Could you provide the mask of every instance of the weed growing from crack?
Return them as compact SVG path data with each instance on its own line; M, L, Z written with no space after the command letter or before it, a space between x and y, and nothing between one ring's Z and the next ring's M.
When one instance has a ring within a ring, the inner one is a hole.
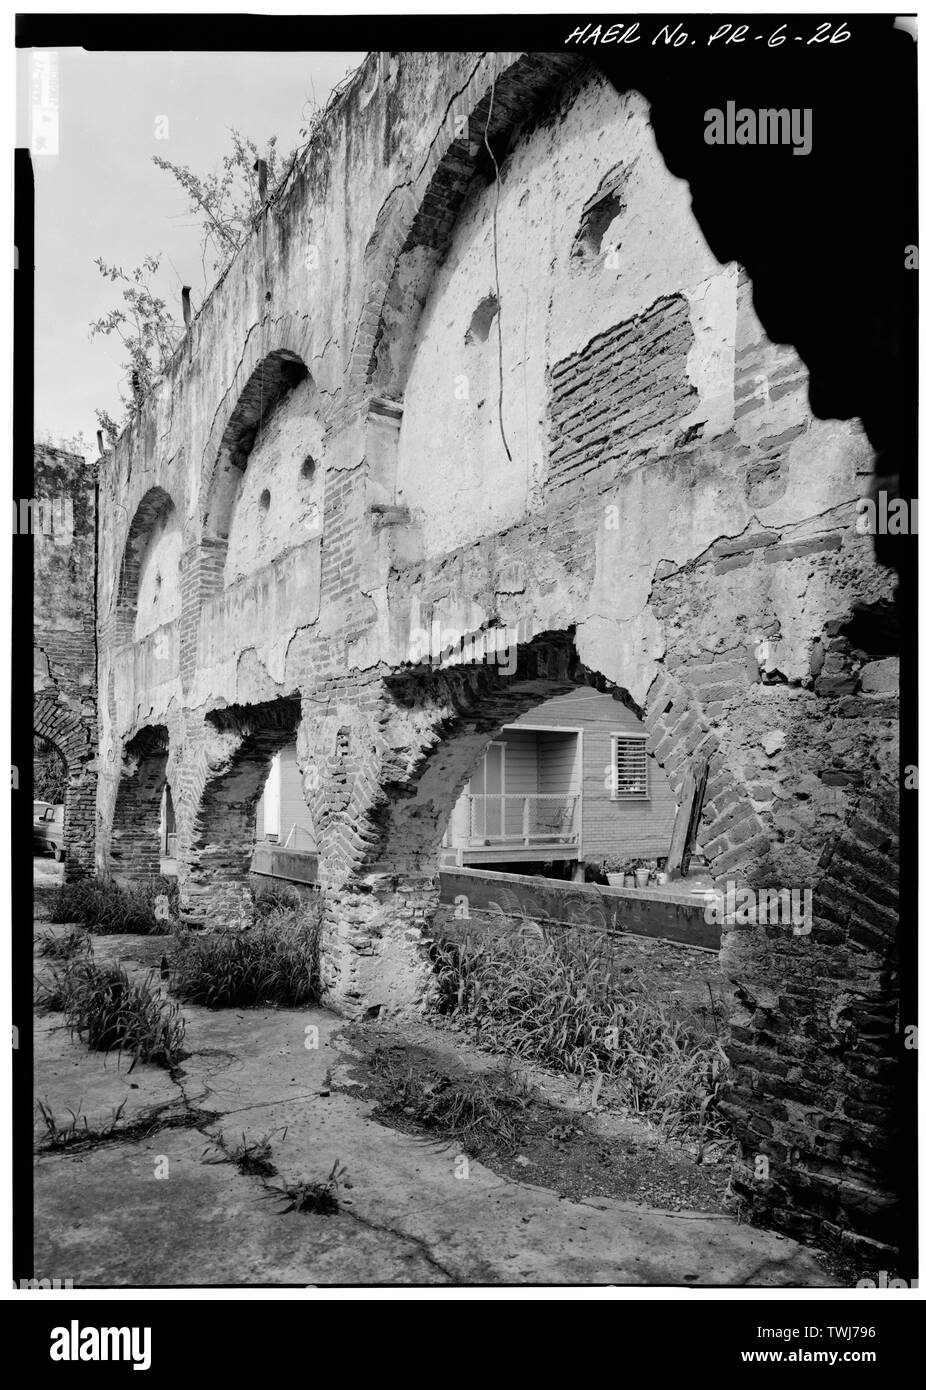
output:
M271 1184L265 1184L267 1194L288 1202L278 1214L286 1214L293 1211L323 1215L333 1215L339 1211L339 1194L341 1185L349 1185L346 1169L337 1158L328 1176L323 1182L299 1181L277 1187Z
M178 1005L160 996L151 974L141 981L133 981L122 966L99 966L88 960L73 960L61 971L54 972L51 982L43 987L46 995L41 1001L45 1008L57 1007L63 1013L68 1030L93 1050L131 1054L131 1069L140 1061L171 1068L180 1061L185 1024Z
M211 1146L204 1150L203 1161L210 1163L234 1163L242 1174L258 1176L264 1178L277 1176L278 1171L271 1159L273 1131L249 1143L242 1132L241 1143L229 1149L224 1140L224 1136L220 1134ZM281 1142L285 1139L286 1131L284 1126ZM204 1157L210 1153L215 1153L214 1157Z
M179 999L213 1008L271 1005L295 1007L317 1002L320 996L319 945L319 913L312 907L273 907L257 925L241 931L223 931L199 935L187 932L176 939L170 964L171 990Z
M70 1118L65 1122L61 1122L46 1101L37 1100L35 1104L45 1126L45 1141L42 1147L52 1150L62 1149L77 1143L83 1143L110 1137L118 1127L126 1105L125 1099L113 1109L110 1121L101 1129L90 1130L87 1118L81 1111L80 1103L76 1111L66 1107L66 1113Z

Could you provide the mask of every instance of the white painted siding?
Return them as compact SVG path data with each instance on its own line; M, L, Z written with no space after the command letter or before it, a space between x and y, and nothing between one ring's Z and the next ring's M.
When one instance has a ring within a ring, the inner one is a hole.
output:
M310 811L304 800L301 776L296 758L296 747L294 742L282 749L275 760L279 772L270 776L257 809L256 840L261 842L269 831L274 830L274 821L279 825L279 844L285 844L295 824L296 828L289 843L290 849L313 850L317 849ZM273 797L274 805L273 812L268 813L268 795Z
M575 690L540 704L514 722L513 731L521 724L581 727L583 731L582 804L583 857L598 862L607 856L661 858L668 853L676 807L674 794L662 768L649 756L649 799L637 803L612 801L609 783L612 733L645 733L644 727L633 711L611 696L582 686ZM511 731L507 729L503 737L511 737Z
M542 793L555 793L566 794L580 791L580 781L578 761L579 735L571 732L559 734L545 732L536 734L539 760L538 790Z
M505 743L505 793L521 795L535 793L540 789L538 785L538 759L537 738L535 734L507 729L499 735L499 741Z

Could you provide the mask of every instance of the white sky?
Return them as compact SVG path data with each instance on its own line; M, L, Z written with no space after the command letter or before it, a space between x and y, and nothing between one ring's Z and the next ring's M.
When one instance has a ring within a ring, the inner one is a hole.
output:
M35 156L36 314L36 437L55 441L81 432L95 455L96 407L105 408L121 422L119 388L125 349L116 335L89 340L88 324L121 302L119 287L103 279L93 261L98 256L129 271L149 253L163 252L158 288L181 321L180 286L191 284L194 310L203 302L203 265L195 219L185 214L185 194L170 174L152 164L154 154L206 174L229 149L229 126L261 144L273 133L283 154L300 142L298 133L316 103L323 107L333 86L363 59L364 53L99 53L58 49L59 155ZM29 98L32 54L22 53L19 80L19 143L29 144ZM155 139L155 123L158 116L168 117L169 139Z

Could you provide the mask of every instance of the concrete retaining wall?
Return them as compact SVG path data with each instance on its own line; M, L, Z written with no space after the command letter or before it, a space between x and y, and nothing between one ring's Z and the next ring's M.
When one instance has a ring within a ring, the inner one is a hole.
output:
M718 950L722 941L720 928L705 921L703 896L674 894L668 891L625 889L562 882L555 880L462 868L441 871L441 903L453 908L453 917L463 922L470 913L487 913L540 922L549 922L661 938Z

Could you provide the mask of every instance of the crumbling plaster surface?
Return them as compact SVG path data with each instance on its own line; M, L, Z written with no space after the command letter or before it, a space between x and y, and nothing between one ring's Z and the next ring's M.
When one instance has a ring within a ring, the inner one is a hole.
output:
M183 545L182 522L173 508L160 519L145 548L140 567L135 634L136 641L145 637L157 628L170 623L180 615L181 607L179 572Z
M225 574L226 585L240 578L252 575L288 550L303 544L308 537L320 534L321 524L324 430L313 408L315 391L309 377L286 400L285 409L272 413L249 457L247 469L241 477L233 511ZM308 459L311 477L302 474Z
M435 276L419 328L405 393L405 418L399 448L396 500L413 510L424 555L438 554L516 522L529 504L535 506L545 473L544 426L548 369L615 323L625 322L662 297L680 290L690 297L695 338L688 371L698 395L694 416L716 434L732 425L736 268L717 266L688 211L688 187L665 170L639 94L619 95L601 78L570 87L554 111L521 135L499 180L476 186L462 211L447 258ZM585 200L614 167L627 170L621 196L627 210L617 215L598 254L572 254ZM499 310L484 341L470 335L472 315L497 287ZM453 490L454 508L435 509L432 498L445 487ZM682 223L689 235L667 238L666 227ZM504 395L502 440L499 407L500 384Z
M216 752L208 718L233 706L252 722L261 758L273 744L282 700L299 699L298 759L318 840L325 915L324 973L332 998L350 1011L414 1006L424 996L441 822L466 767L515 702L518 714L551 688L543 663L555 652L557 690L589 676L607 681L644 714L652 749L677 789L694 752L712 757L702 842L716 880L795 884L797 874L830 893L828 926L861 1014L883 1014L894 894L890 820L897 789L890 765L897 705L884 657L845 635L854 604L889 601L891 584L853 523L872 463L859 426L812 419L801 361L760 334L746 276L712 260L689 209L687 188L663 169L640 97L622 96L562 55L372 55L194 322L163 381L149 396L103 469L99 596L102 717L98 861L106 871L123 744L146 725L168 728L183 894L239 902L241 844L216 876L202 850L249 825ZM129 523L151 487L167 491L182 527L181 614L129 645L119 637L115 587ZM540 663L520 705L508 686L448 686L421 648L421 633L436 631L438 647L492 627L516 636L515 659ZM741 1025L756 1105L740 1103L745 1155L766 1139L783 1147L796 1110L762 1099L798 1061L757 1016ZM235 460L219 455L222 440L274 354L302 364L310 376L269 407ZM876 1223L856 1194L816 1193L781 1178L776 1203L797 1222L855 1222L868 1240ZM730 933L729 957L761 976L781 953L782 997L800 977L788 964L797 947ZM816 1135L822 1146L858 1083L836 1031L823 1087L829 1110ZM834 883L871 844L876 903ZM614 186L600 245L576 242L602 189ZM806 1011L806 1035L827 1029L832 1000L795 995L787 1007ZM482 139L489 113L502 161L497 181ZM508 462L498 410L500 331ZM298 471L305 454L318 464L307 498ZM216 523L230 495L238 490L226 536ZM450 782L435 775L455 739ZM879 1186L874 1158L861 1180Z

